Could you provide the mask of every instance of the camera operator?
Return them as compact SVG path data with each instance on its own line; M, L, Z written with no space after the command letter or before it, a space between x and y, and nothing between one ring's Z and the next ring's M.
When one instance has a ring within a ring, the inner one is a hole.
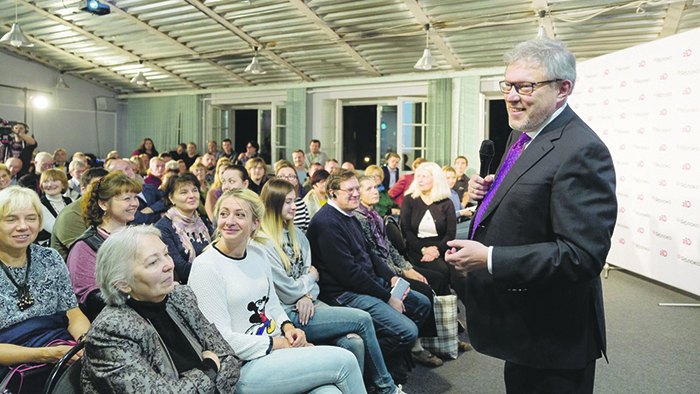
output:
M8 158L13 157L19 158L22 162L22 172L28 172L32 161L32 154L34 150L38 145L35 139L28 134L28 127L25 123L19 122L12 126L12 132L14 135L14 140L3 144L1 151L0 163L6 161Z

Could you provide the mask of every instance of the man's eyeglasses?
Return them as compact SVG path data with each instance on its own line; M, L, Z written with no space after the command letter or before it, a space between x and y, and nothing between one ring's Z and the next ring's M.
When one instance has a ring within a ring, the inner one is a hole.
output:
M337 191L342 191L347 193L351 195L356 193L359 194L360 192L360 188L358 185L358 187L347 189L337 189Z
M551 80L536 82L516 82L500 81L499 86L500 90L505 94L509 94L511 90L514 86L516 93L522 95L531 95L537 87L539 85L543 85L549 83L562 81L562 79L554 79L556 80Z

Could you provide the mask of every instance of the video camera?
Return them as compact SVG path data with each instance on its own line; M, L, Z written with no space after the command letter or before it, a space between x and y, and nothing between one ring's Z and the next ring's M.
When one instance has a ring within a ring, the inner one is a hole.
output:
M14 134L12 129L15 124L21 123L16 121L6 121L0 118L0 143L5 144L10 144L14 139Z

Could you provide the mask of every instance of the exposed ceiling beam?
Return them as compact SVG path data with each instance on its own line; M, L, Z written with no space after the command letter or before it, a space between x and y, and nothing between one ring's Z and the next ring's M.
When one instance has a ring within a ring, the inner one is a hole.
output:
M430 38L433 43L455 71L462 71L463 69L459 61L448 46L440 34L434 30L430 30L429 33ZM403 0L405 5L418 21L422 25L431 24L431 22L418 3L418 0Z
M685 1L678 1L680 2L671 3L668 8L666 16L660 33L659 34L659 38L662 38L676 34L687 2Z
M101 44L105 45L123 55L131 58L137 61L142 61L142 59L137 55L124 49L121 47L96 35L57 16L25 0L16 0L17 2L42 15L56 22L98 42ZM148 63L148 67L152 68L162 73L177 79L197 89L203 89L202 87L178 75L152 63ZM65 53L70 53L67 51L62 51Z
M308 18L312 21L342 49L347 53L367 71L374 76L381 76L382 74L370 63L363 57L349 44L342 39L333 29L328 26L326 22L322 19L301 0L289 0L292 4Z
M555 39L555 34L553 28L553 20L549 11L549 5L548 0L533 0L533 7L538 16L540 11L545 11L545 15L542 19L543 26L545 30L546 36L551 39Z
M222 71L228 75L238 80L248 86L255 86L252 82L210 59L202 59L199 53L193 49L155 28L131 14L110 3L107 3L112 11L113 12L118 14L132 22L137 24L159 38L167 42L176 46L190 55L194 58L199 59Z
M62 56L67 56L84 65L89 70L101 69L98 65L71 53L67 52L48 43L37 39L30 35L25 34L34 44L46 49L59 53ZM59 71L63 71L60 66L33 54L28 51L24 51L13 47L4 47L4 49L10 49L15 53L29 58ZM101 86L109 90L115 91L120 90L125 91L126 89L116 87L88 77L84 76L79 73L66 72L69 74L90 82ZM103 69L125 80L125 82L130 83L130 79L123 75L105 68ZM143 89L147 89L153 92L158 92L158 90L147 86ZM0 25L9 32L10 28L5 25Z
M253 47L259 47L258 53L271 59L275 62L281 65L300 76L305 81L310 82L313 80L302 71L270 50L264 48L262 44L212 9L198 0L183 0L197 9L246 42Z

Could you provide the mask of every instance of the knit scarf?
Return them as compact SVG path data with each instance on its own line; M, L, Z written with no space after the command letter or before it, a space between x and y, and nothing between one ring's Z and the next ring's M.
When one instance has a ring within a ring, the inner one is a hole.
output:
M367 217L370 225L371 230L378 247L378 251L383 258L388 258L388 250L385 243L386 231L381 218L378 213L374 210L368 208L362 204L359 204L358 211L362 214Z
M211 241L208 230L206 226L199 216L199 215L195 210L193 217L189 218L182 215L175 207L171 207L166 213L165 216L172 221L172 225L176 232L182 244L185 248L187 250L189 263L192 263L196 255L196 253L192 244L191 238L200 243L205 244L209 244Z

